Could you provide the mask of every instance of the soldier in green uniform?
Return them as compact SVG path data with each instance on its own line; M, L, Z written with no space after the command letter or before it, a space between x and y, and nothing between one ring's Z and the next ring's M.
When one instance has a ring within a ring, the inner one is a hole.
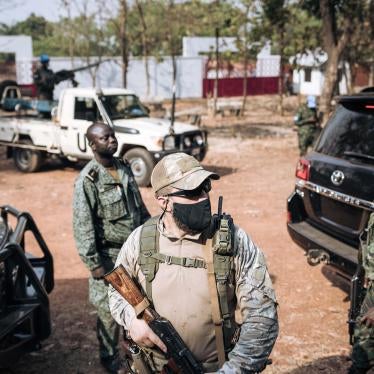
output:
M301 157L307 153L308 147L312 146L320 131L318 121L316 99L314 96L308 96L305 104L301 105L297 112L296 116L294 118L295 125L297 126L298 140L300 155Z
M116 373L120 366L120 361L117 347L119 332L119 327L112 318L109 310L107 292L107 286L104 282L103 275L112 269L122 245L132 231L150 217L149 213L143 202L138 188L128 163L112 156L117 151L118 143L112 128L104 123L95 123L88 128L86 135L95 158L89 162L81 172L75 183L73 210L73 223L74 235L79 255L91 273L89 280L89 300L96 307L98 315L97 322L97 335L99 342L101 364L111 373Z
M365 273L366 295L363 301L355 329L354 336L354 343L352 353L352 365L349 371L349 374L362 374L367 373L370 369L374 367L374 213L372 213L370 217L367 232L367 236L366 240L362 245L362 256Z

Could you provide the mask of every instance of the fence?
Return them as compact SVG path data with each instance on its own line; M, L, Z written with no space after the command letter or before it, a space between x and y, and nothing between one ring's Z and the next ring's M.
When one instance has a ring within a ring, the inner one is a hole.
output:
M279 77L248 77L247 80L247 95L275 94L279 92L278 91ZM244 78L219 78L218 81L218 97L243 96L243 90ZM214 92L214 79L203 79L203 98L212 97Z

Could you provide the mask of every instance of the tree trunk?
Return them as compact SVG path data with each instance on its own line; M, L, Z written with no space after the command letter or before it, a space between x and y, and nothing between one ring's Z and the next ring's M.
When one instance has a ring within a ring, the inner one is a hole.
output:
M174 134L175 111L176 103L176 86L177 68L176 57L173 50L172 59L172 65L173 69L172 74L173 74L172 79L172 99L171 116L170 131L169 129L170 134Z
M243 98L240 113L241 116L244 116L248 91L247 93L248 77L248 20L250 9L251 4L249 2L247 5L245 15L246 13L246 21L244 25L245 28L244 33L244 68L243 89Z
M337 83L338 73L338 68L343 50L348 43L351 25L351 19L345 19L343 22L341 35L339 38L334 31L336 29L332 26L337 23L331 11L329 0L320 0L320 9L322 18L323 38L324 49L328 56L324 77L324 83L320 100L320 107L319 109L322 115L321 120L322 127L326 122L331 110L331 101L333 97L335 87Z
M218 91L218 85L219 65L219 29L217 26L215 29L215 44L216 42L215 49L215 64L216 62L215 71L215 76L213 94L213 116L215 116L217 112Z
M284 51L284 41L285 27L283 23L280 32L280 75L278 84L279 94L280 115L283 116L284 114L283 104L284 84L284 68L283 64L284 58L283 59Z
M242 116L244 116L247 98L247 93L248 75L248 59L247 52L245 49L244 64L244 68L243 87L243 97L242 104L240 112L241 117Z
M370 65L369 80L369 86L374 86L374 61L371 61Z
M331 101L333 97L335 87L337 82L338 72L338 67L340 56L336 48L332 48L332 49L328 55L328 60L326 66L324 77L324 82L321 96L320 105L320 110L322 113L322 123L325 123L326 119L327 119L331 109Z
M138 10L142 26L142 32L141 36L143 49L143 59L145 68L146 80L146 96L149 97L150 95L150 82L149 61L149 55L147 30L147 26L145 20L143 9L141 4L139 0L136 0L136 3Z
M129 50L128 52L127 27L127 0L121 0L120 3L120 42L121 58L122 62L121 66L122 74L123 87L127 89L127 80L128 62L128 58Z

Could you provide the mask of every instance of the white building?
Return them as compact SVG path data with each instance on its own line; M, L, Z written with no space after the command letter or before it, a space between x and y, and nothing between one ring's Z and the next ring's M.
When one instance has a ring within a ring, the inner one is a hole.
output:
M324 81L324 68L328 58L327 53L321 50L317 50L313 52L310 51L303 54L298 54L290 59L290 63L296 67L293 71L293 89L295 93L306 95L313 95L317 96L321 95ZM342 76L339 83L339 91L341 95L347 93L347 83L346 78Z

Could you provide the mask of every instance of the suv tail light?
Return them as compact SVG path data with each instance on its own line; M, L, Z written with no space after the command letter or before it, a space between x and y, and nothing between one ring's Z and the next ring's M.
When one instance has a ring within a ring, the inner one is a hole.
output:
M304 158L301 158L298 162L296 168L296 177L306 181L309 180L310 172L310 161Z

